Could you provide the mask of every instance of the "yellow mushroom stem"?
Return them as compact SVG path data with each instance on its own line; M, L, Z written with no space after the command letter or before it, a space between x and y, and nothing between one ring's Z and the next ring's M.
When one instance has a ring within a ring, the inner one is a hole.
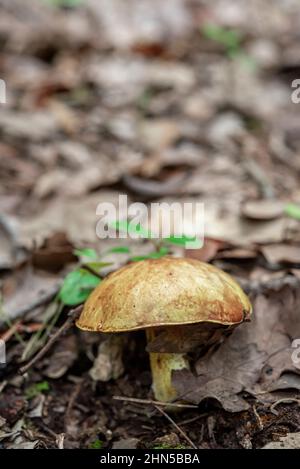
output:
M185 354L175 353L154 353L150 352L150 363L152 375L152 386L154 394L156 400L163 402L173 402L177 397L177 392L172 383L172 372L178 370L189 369L189 364ZM155 328L150 328L146 330L147 341L149 343L155 338L157 333Z

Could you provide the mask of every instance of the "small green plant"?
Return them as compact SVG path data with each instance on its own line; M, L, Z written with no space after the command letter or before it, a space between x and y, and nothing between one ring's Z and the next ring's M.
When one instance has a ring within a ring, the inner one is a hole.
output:
M140 236L146 239L151 240L155 243L157 248L155 252L148 254L150 255L132 257L131 260L140 260L150 258L158 258L168 254L170 251L168 247L170 245L179 245L185 247L187 243L196 241L196 237L188 237L184 235L178 236L172 236L157 240L150 231L143 228L140 224L136 225L127 220L122 220L124 221L112 222L110 226L117 229L119 231L138 236Z
M102 449L104 444L103 440L97 439L96 440L91 443L90 443L88 448L91 449Z
M101 279L97 276L83 269L79 269L69 273L65 278L62 286L59 293L59 298L65 305L74 306L79 304L85 301L93 289L100 283Z
M284 208L284 213L288 216L297 220L300 220L300 205L299 205L292 203L288 203Z
M72 8L70 7L75 7L79 6L82 2L82 0L43 0L45 1L52 6L57 7L67 7Z
M98 259L98 255L96 251L94 249L90 248L84 248L82 249L76 249L75 248L74 253L78 258L83 259L85 258L94 260Z
M130 260L135 262L147 259L158 259L165 256L166 255L170 252L168 248L164 246L162 246L156 251L154 251L146 255L142 256L132 256Z
M112 248L105 252L105 254L114 253L130 253L130 248L126 246L119 246L121 247L116 247Z
M244 49L242 45L242 36L238 31L230 29L225 28L216 24L207 24L203 26L202 31L201 31L204 37L208 39L216 42L223 46L228 57L232 59L236 59L240 60L247 66L252 69L256 67L256 64L254 60Z
M61 288L58 295L59 300L65 305L71 306L75 306L84 302L92 291L101 281L99 271L104 267L110 265L110 263L101 261L97 252L91 248L85 248L81 249L75 249L74 254L79 258L79 266L65 277Z
M63 284L58 294L58 298L63 305L74 306L81 304L86 300L94 288L98 286L101 281L100 272L101 268L110 265L110 263L101 261L102 257L110 253L123 254L131 254L130 248L126 246L117 246L99 254L92 248L75 249L74 254L79 258L79 266L65 277ZM196 242L196 237L190 238L186 236L172 236L159 240L155 239L151 232L143 228L140 224L136 225L127 220L111 222L110 227L114 228L119 231L145 238L153 242L154 246L154 250L148 254L137 256L131 256L130 260L134 262L149 259L158 259L166 255L170 254L170 245L186 246L187 242Z
M237 54L241 49L241 38L237 31L224 28L224 27L214 24L207 24L203 26L202 31L203 35L208 39L212 40L224 46L225 49L228 55L233 56Z
M42 382L35 383L31 385L26 389L25 394L27 399L30 400L42 393L45 393L49 391L50 390L50 386L48 382L49 381L40 381Z

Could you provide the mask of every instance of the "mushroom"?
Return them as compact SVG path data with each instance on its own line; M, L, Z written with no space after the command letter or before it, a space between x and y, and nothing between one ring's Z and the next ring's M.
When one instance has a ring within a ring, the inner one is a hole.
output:
M198 353L205 353L221 341L236 326L249 319L251 314L251 305L248 298L237 283L226 273L212 265L192 259L184 258L164 257L159 259L149 259L129 264L109 275L90 295L76 324L81 330L109 333L117 333L145 329L148 343L147 347L150 357L154 395L157 400L165 402L174 401L178 396L172 384L172 372L178 370L189 369L188 352L197 349Z

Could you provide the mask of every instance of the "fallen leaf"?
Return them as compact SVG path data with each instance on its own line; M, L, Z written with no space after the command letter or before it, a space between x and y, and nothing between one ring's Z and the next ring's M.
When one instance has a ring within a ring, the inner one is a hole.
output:
M208 262L214 258L222 247L224 243L221 241L214 239L205 237L203 247L200 249L186 249L185 253L186 257L197 259L204 262Z
M264 362L265 354L257 349L256 344L243 344L236 338L236 334L240 331L235 331L231 337L209 358L206 361L205 357L197 363L196 376L188 371L181 371L173 373L173 383L181 397L186 401L198 404L204 399L209 398L215 399L222 405L225 410L232 412L238 412L249 408L249 404L239 395L244 388L254 385Z
M136 438L125 438L127 439L122 439L117 441L113 443L112 449L116 450L120 450L129 449L129 450L136 449L138 445L140 440Z
M64 232L73 245L93 245L102 241L97 238L96 231L96 225L99 219L95 212L99 203L112 203L121 217L127 216L126 207L121 205L119 208L119 193L112 191L92 193L82 199L62 197L56 197L51 201L47 203L34 215L21 218L20 227L20 243L31 249L33 245L40 246L52 235L57 232ZM128 204L130 204L130 198L128 197ZM103 240L107 243L108 240Z
M78 356L78 344L75 335L70 335L65 337L63 341L58 343L54 348L53 352L49 358L49 364L43 372L43 374L49 378L54 379L59 379L69 370L76 360Z
M44 270L53 272L57 272L63 268L67 264L76 261L76 257L73 253L73 245L69 241L65 233L61 232L57 232L45 240L44 244L39 248L33 251L32 256L32 263L36 268Z
M300 264L300 245L282 244L275 244L271 245L260 246L262 247L260 249L264 256L270 264L278 264L282 263L293 264Z
M88 11L98 23L106 41L113 47L124 49L130 49L139 44L160 44L165 42L166 33L170 41L183 35L191 25L192 18L183 0L174 0L172 4L166 3L162 3L158 0L146 0L141 3L137 0L129 0L128 4L124 5L122 0L111 0L109 4L103 0L87 0L86 2Z
M158 181L140 178L136 176L132 176L128 174L123 176L123 181L126 186L131 190L138 194L146 196L155 197L174 194L175 193L181 192L181 188L183 183L188 179L189 175L188 173L181 173L173 176L169 178L165 181Z
M257 258L258 253L256 249L244 247L245 248L230 248L219 251L216 255L216 259L222 259L241 260L252 260Z
M240 411L249 407L248 403L241 397L241 392L246 389L254 395L284 389L299 389L300 383L300 365L292 361L293 354L292 341L300 336L300 323L298 318L300 303L300 292L287 286L278 291L271 291L267 293L258 295L254 300L254 314L251 322L238 327L232 334L219 348L214 354L200 358L195 365L196 375L188 371L176 371L173 376L174 384L180 395L186 400L197 404L206 398L213 398L220 402L224 409L231 411Z
M45 304L49 303L50 299L56 295L60 281L57 277L46 274L38 273L29 266L26 266L12 277L8 278L4 283L4 295L3 312L0 318L0 324L4 324L8 321L12 321L20 316L21 312L25 311L26 307L30 307L30 305L34 305L40 297L46 298Z
M265 445L262 449L278 449L276 450L283 449L300 449L300 433L289 433L285 436L280 438L280 440L276 442L271 442Z
M27 113L7 111L5 112L1 112L0 117L0 129L6 134L13 138L22 139L26 138L37 142L46 139L51 135L54 137L58 129L57 123L54 117L51 113L41 112L43 111Z
M284 212L284 205L281 201L264 199L263 200L249 201L246 202L242 205L241 210L242 215L250 219L257 220L272 220L278 218L282 216Z

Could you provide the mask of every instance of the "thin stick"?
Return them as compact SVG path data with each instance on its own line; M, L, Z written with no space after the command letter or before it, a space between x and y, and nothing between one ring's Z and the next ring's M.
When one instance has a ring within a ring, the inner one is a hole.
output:
M197 447L188 436L176 423L164 410L157 405L154 405L155 408L171 423L182 436L194 449L198 449Z
M280 404L283 403L294 403L294 402L298 403L299 406L300 404L300 400L295 398L283 398L278 400L270 406L270 411L276 415L278 415L278 411L275 410L275 407Z
M203 414L195 416L185 420L179 422L178 425L183 426L194 422L210 415L209 413L203 413Z
M39 360L46 354L61 335L69 329L80 314L82 309L82 304L76 308L70 311L67 319L64 323L53 335L48 341L45 345L27 364L20 368L19 373L24 374Z
M261 418L259 414L255 405L253 405L253 411L259 426L260 430L263 430L264 428L264 426Z
M113 396L113 399L116 400L131 402L141 404L151 405L158 406L177 407L178 408L194 408L192 409L198 408L198 406L190 404L170 403L152 400L140 399L131 397L121 396Z
M83 269L87 271L93 275L97 277L102 280L103 280L104 277L98 272L93 269L93 268L86 264L84 264L80 267Z
M8 342L10 338L18 332L20 328L21 322L20 320L15 323L16 324L11 325L9 329L5 332L2 334L0 334L0 339L4 341L4 342Z

